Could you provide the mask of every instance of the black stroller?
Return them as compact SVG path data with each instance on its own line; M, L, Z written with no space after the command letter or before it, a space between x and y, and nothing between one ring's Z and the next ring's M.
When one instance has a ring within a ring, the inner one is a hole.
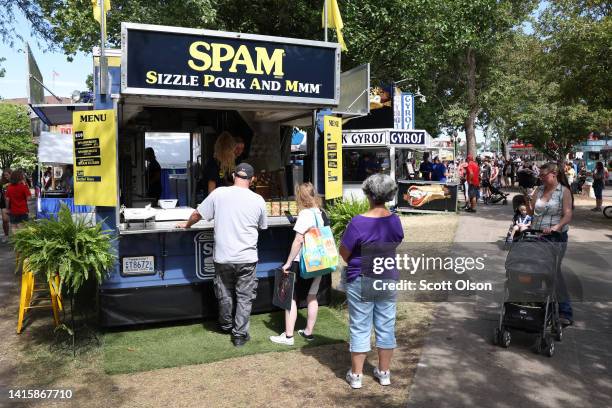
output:
M555 348L555 341L562 341L562 327L559 320L558 303L556 292L556 284L559 265L560 245L542 238L541 231L527 230L511 246L505 263L506 273L505 297L501 308L498 327L495 328L493 340L495 344L500 345L505 348L509 347L511 340L510 330L516 330L537 334L535 346L537 352L553 357Z
M489 197L487 202L490 204L495 204L501 202L502 202L503 206L507 204L507 198L509 194L503 192L492 184L489 184L490 197Z

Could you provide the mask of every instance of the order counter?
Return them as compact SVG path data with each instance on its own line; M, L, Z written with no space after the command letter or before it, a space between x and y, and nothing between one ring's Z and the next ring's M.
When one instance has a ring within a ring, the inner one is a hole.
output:
M113 270L100 288L100 321L103 326L115 326L206 317L216 317L216 298L214 294L214 264L213 260L214 240L214 225L212 221L200 221L188 229L175 227L179 221L151 221L145 223L121 223L118 229L118 239L119 267ZM268 217L268 229L259 231L258 250L259 260L256 271L258 282L257 295L253 305L253 313L269 311L273 292L274 270L285 263L294 237L293 224L285 217ZM329 303L331 277L327 275L319 293L319 299L322 304Z

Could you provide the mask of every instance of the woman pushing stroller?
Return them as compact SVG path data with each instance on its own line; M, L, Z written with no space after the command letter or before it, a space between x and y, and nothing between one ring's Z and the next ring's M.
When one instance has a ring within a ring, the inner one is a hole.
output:
M573 314L566 285L563 276L560 272L561 261L564 255L568 238L568 231L573 212L573 197L564 172L560 171L556 163L547 163L539 167L539 178L542 182L531 195L525 195L527 214L534 216L531 225L534 230L541 230L548 240L561 243L561 251L559 259L559 273L557 279L557 283L559 303L559 317L561 324L566 326L573 324Z

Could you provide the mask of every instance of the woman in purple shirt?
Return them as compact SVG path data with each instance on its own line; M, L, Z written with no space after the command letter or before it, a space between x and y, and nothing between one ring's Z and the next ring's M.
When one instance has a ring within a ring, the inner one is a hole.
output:
M371 351L370 338L373 324L374 326L378 356L378 366L374 370L374 375L382 385L390 385L390 364L393 350L396 346L395 333L396 304L395 299L365 301L362 291L362 284L367 281L362 272L362 249L365 245L389 247L393 249L402 242L404 235L400 219L386 208L385 203L394 199L398 186L390 176L382 174L376 174L366 178L361 187L369 201L370 209L365 214L355 216L348 225L341 241L340 254L347 264L346 275L346 290L349 313L349 325L351 360L351 369L347 372L346 379L352 388L362 388L363 368L367 352Z

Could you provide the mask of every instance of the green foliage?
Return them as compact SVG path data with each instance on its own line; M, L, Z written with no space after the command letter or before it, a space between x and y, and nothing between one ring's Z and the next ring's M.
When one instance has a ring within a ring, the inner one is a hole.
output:
M5 60L6 62L6 58L0 58L0 78L5 76L6 71L5 68L1 67L1 65Z
M88 74L88 77L87 75L85 83L87 91L93 92L93 74Z
M32 33L45 41L51 49L60 49L69 57L80 51L89 54L94 46L99 46L100 38L99 24L93 18L92 4L90 0L0 0L0 5L7 3L8 14L0 17L0 38L7 42L18 36L10 26L15 23L14 10L21 11L32 24ZM120 47L120 22L130 22L201 28L212 28L216 10L211 0L111 0L111 9L107 15L107 24L108 42L111 46Z
M21 260L27 259L32 272L49 280L58 273L60 278L60 292L63 285L72 293L77 293L84 283L93 278L99 284L107 272L113 265L116 257L112 250L111 236L103 232L101 224L91 226L82 218L74 219L67 206L63 205L56 218L48 220L38 220L29 222L12 236L11 241Z
M585 139L591 131L599 131L605 135L609 134L612 120L612 87L610 79L609 45L612 40L612 29L609 15L601 2L567 1L548 2L546 8L535 23L535 32L531 36L517 31L501 43L491 55L490 87L483 94L483 121L492 127L502 141L517 139L530 143L555 161L562 160L572 149L575 144Z
M34 159L35 146L32 142L32 136L28 111L26 107L19 105L0 103L0 165L3 169L10 168L17 158Z
M370 209L367 200L354 200L338 199L330 206L326 210L328 214L332 231L337 242L339 244L340 240L352 218L357 215L365 213Z
M345 27L344 34L349 50L342 54L342 70L367 62L371 64L372 83L406 80L399 85L406 90L420 90L427 98L426 104L417 100L416 125L435 135L442 130L466 129L470 150L475 146L475 122L491 129L502 142L515 137L525 138L542 131L541 138L559 137L558 130L550 123L543 127L535 119L557 122L565 111L577 119L586 106L586 126L609 134L611 118L610 44L612 40L609 3L601 0L563 0L543 2L536 0L338 0ZM243 32L321 40L323 36L321 25L322 2L261 0L244 1L230 0L113 0L107 21L110 45L118 47L120 43L120 22L125 21ZM15 34L7 23L14 23L14 10L22 11L31 24L33 32L51 47L60 48L69 56L81 51L88 53L99 43L99 25L93 20L90 0L0 0L0 6L6 5L8 12L0 16L0 40ZM521 32L525 22L530 22L535 31L534 35L524 36ZM545 9L537 16L533 14L540 4ZM579 123L569 126L574 130L582 127ZM330 39L335 39L335 33L330 29ZM571 138L578 137L572 129Z

